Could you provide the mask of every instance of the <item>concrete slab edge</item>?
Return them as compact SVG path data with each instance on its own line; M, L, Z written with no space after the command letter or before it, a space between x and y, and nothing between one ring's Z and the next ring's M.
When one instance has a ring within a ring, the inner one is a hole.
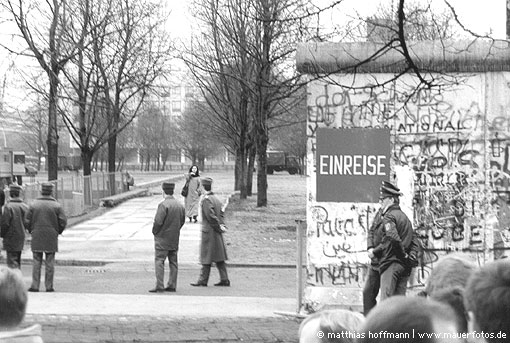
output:
M70 266L87 267L104 266L109 264L120 263L135 263L148 264L152 265L153 262L126 260L62 260L58 259L58 252L54 263L58 266ZM296 265L278 264L250 263L227 263L228 268L250 268L273 269L295 269ZM192 267L200 267L200 264L198 262L195 264L191 264L187 263L179 264L179 267L187 268ZM22 258L21 262L23 266L32 264L32 258ZM5 263L3 258L0 258L1 263Z

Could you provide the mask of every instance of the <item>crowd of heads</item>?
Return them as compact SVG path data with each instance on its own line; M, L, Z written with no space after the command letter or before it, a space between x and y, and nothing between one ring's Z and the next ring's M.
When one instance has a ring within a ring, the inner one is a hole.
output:
M463 254L452 254L441 258L434 266L428 280L424 291L418 295L394 296L382 301L357 323L347 318L353 318L343 310L320 311L308 316L301 324L299 332L300 343L324 342L367 343L383 342L394 343L451 343L462 342L471 343L476 342L497 343L510 342L510 261L505 259L487 263L480 267L472 262L468 256ZM354 315L359 313L351 311Z

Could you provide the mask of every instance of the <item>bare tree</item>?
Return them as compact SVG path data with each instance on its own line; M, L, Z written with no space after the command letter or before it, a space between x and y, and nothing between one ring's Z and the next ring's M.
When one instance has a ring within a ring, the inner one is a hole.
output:
M164 169L170 151L175 145L176 136L178 132L176 124L172 122L171 118L163 113L161 110L153 105L148 105L143 108L143 114L139 116L136 125L136 140L140 155L145 165L142 170L150 171L151 161L155 170L160 170Z
M206 123L217 138L236 155L235 181L235 188L240 190L241 199L247 198L247 169L248 152L253 143L250 136L252 121L249 114L253 107L251 99L252 93L249 80L253 79L254 65L252 56L246 53L254 30L253 24L247 14L250 2L239 0L210 0L206 1L194 1L193 12L203 28L201 36L194 37L191 45L183 58L190 69L202 93L203 98L209 107L210 115L204 118Z
M192 101L184 112L182 117L178 122L178 129L176 137L176 143L179 148L183 150L185 155L191 160L193 164L197 164L202 171L205 165L205 159L213 156L219 151L220 145L216 140L214 135L211 131L209 126L204 124L208 115L208 108L205 104L198 101Z
M137 133L136 138L139 148L139 152L142 162L141 170L149 171L152 159L156 160L159 159L158 152L158 141L161 137L161 132L162 112L156 107L152 106L148 106L139 117L137 121L136 130Z
M73 38L78 49L75 56L70 59L69 67L63 70L65 78L62 83L61 115L72 137L80 148L83 167L83 176L91 175L91 164L93 155L107 142L108 132L107 128L109 119L105 109L105 97L99 79L99 74L92 48L92 41L95 33L97 38L100 31L103 36L107 34L106 30L108 21L111 15L109 6L99 1L93 2L89 0L84 0L78 4L76 16L68 28L69 37Z
M293 0L280 1L270 0L254 0L253 5L255 12L255 20L259 29L255 38L255 42L250 53L256 57L256 77L254 86L255 94L254 128L258 158L257 181L257 206L267 206L267 159L266 155L269 139L269 119L278 116L297 104L290 99L296 99L293 95L305 85L300 76L296 74L294 68L289 68L298 39L302 36L303 29L303 19L309 14L306 2ZM284 99L288 100L284 107Z
M384 81L370 86L372 88L384 87L400 79L402 75L410 73L415 75L418 83L414 90L413 94L401 94L409 99L424 89L459 84L459 79L441 72L440 68L428 65L426 60L422 60L413 53L413 45L420 41L434 41L438 43L433 48L440 49L446 52L450 49L458 50L460 46L455 46L450 39L461 37L482 38L464 27L458 19L455 9L447 0L443 1L446 5L445 10L435 11L431 8L432 0L422 2L407 0L399 0L386 7L380 7L375 15L368 17L360 17L354 18L360 29L357 36L348 36L349 40L355 43L346 43L344 51L336 51L335 56L331 55L332 62L328 68L317 67L313 61L314 57L310 58L310 63L304 68L312 75L338 83L328 78L329 74L341 73L354 74L361 71L367 72L376 66L381 66L391 60L394 66L399 65L398 72ZM360 48L359 42L366 39L373 44L365 51L369 55L362 59L356 58ZM340 85L349 89L353 89L352 82ZM340 59L335 63L336 56L348 57Z
M92 31L94 58L100 77L100 82L104 98L105 110L108 116L108 170L111 174L110 184L115 184L115 170L117 134L136 117L149 91L154 84L155 80L167 71L167 63L171 57L171 45L167 34L164 30L165 20L162 3L137 0L108 0L112 15L108 22L108 35L98 34Z
M137 146L136 139L136 126L132 123L126 127L118 136L117 143L117 171L119 171L126 168L127 160L132 154L132 152L136 150Z
M252 169L247 164L248 156L252 162L255 150L258 155L257 200L258 206L266 206L267 200L266 153L269 129L267 122L271 117L279 115L282 108L280 102L304 85L294 71L292 61L296 43L300 35L299 29L306 20L307 7L305 1L293 0L282 1L262 0L211 0L205 3L196 2L194 12L205 28L203 37L194 39L192 48L186 61L195 75L214 116L211 120L211 126L236 155L236 180L240 178L241 198L246 198L248 191L248 178Z
M48 117L45 108L47 108L47 103L38 97L38 101L26 111L22 113L19 113L21 120L25 129L30 135L23 135L25 142L37 156L37 169L40 170L42 159L46 154L46 142L44 138L47 132L47 123Z
M404 38L408 41L437 40L446 40L454 38L454 15L446 9L440 11L432 9L430 2L408 1L403 4L405 13L405 20L402 26ZM364 22L365 32L360 33L370 41L376 41L384 43L391 41L391 39L399 36L399 15L395 8L379 5L374 15L367 18L362 18L361 22Z
M300 99L296 106L293 106L291 110L277 117L273 118L269 121L270 131L270 136L271 148L285 151L299 158L303 167L306 156L306 147L307 137L306 133L307 113L306 95L304 89L294 95ZM304 169L305 168L301 168L303 173Z
M48 179L53 180L57 178L58 168L58 134L57 119L58 113L57 109L59 81L59 74L77 50L76 45L68 40L67 29L74 13L74 5L73 0L53 0L44 2L24 0L7 0L2 2L3 7L19 29L20 36L29 48L23 51L15 51L9 47L5 46L10 52L31 57L35 59L44 71L48 79L48 129L46 142L48 155Z

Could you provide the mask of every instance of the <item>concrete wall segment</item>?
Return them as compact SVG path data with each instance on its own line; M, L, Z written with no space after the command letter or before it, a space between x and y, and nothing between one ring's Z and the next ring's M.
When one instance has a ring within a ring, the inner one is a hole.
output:
M305 290L305 309L316 310L324 304L340 304L359 303L368 261L366 255L366 233L379 204L318 202L316 196L316 132L318 128L390 128L392 149L391 169L392 180L409 194L405 200L405 209L427 248L425 259L426 265L413 277L412 284L423 284L428 274L440 255L454 251L468 251L478 263L507 255L510 246L510 115L507 111L510 107L510 72L474 72L453 74L460 82L430 89L417 88L417 79L410 73L382 87L372 87L393 77L392 73L331 74L327 78L310 80L307 93L308 116L307 128L308 144L307 160L309 173L307 199L307 286Z
M398 73L404 71L406 66L400 47L396 46L387 47L382 43L363 42L345 43L316 42L298 44L296 56L296 64L298 72L316 74L343 72L341 73ZM471 72L510 71L510 43L503 41L492 41L479 39L472 41L425 41L407 42L409 53L420 70L442 72ZM366 60L370 60L365 63L359 63Z

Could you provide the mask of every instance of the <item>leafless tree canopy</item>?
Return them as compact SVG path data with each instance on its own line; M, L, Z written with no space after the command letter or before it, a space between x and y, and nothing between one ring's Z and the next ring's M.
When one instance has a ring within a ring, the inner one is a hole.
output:
M171 43L164 29L166 19L161 2L134 0L55 0L46 2L23 0L10 0L2 5L18 28L20 35L28 49L10 50L15 53L34 57L48 76L49 121L48 140L49 179L56 179L57 167L58 139L56 132L57 113L61 114L73 138L81 149L85 175L89 174L92 155L103 145L108 143L109 171L115 171L116 136L137 116L141 105L156 79L165 73L171 54Z

